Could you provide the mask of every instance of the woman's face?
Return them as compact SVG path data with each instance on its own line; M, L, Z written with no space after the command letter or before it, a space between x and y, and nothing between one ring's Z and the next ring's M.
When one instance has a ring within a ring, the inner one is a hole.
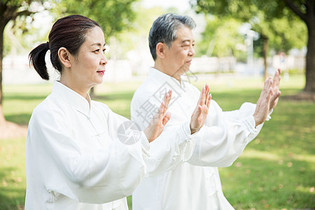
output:
M105 56L105 41L103 31L98 27L94 27L87 32L85 36L85 42L81 46L77 55L71 58L71 69L70 67L71 74L70 78L76 83L86 88L90 88L98 84L102 83L103 79L103 76L105 72L105 66L107 63Z

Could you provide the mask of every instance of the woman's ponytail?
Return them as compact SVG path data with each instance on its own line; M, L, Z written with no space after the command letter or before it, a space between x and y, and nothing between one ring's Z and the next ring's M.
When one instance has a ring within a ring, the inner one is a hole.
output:
M49 80L49 77L46 65L45 58L46 53L49 49L49 44L48 42L39 45L30 52L29 57L30 64L32 64L37 72L41 77L41 78L45 80Z
M30 52L29 57L30 64L32 64L39 75L45 80L49 80L49 77L46 65L45 58L46 52L50 49L50 60L54 68L62 75L63 66L58 56L58 52L61 47L65 48L73 55L77 55L81 46L85 40L85 36L88 31L94 27L100 27L98 23L86 17L79 15L70 15L57 20L52 27L48 37L49 42L41 44L35 48Z

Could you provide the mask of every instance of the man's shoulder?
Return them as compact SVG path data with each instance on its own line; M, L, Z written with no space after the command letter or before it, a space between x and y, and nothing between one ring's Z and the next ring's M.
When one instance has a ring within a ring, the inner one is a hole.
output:
M155 82L157 81L147 79L137 88L134 94L133 98L146 98L151 96L154 95L155 92L159 90L160 87L158 82Z
M160 87L159 82L152 80L148 79L144 81L136 90L131 101L131 111L134 110L138 110L140 106L151 104L157 106L156 103L152 103L156 100L153 100L156 94L160 89Z

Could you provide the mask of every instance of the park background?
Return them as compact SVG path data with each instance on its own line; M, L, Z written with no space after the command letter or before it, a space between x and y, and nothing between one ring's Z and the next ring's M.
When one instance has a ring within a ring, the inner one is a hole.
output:
M254 1L213 1L209 0L195 1L105 0L83 0L79 5L77 0L34 1L5 0L0 3L1 25L7 14L3 12L3 6L16 8L16 14L4 27L3 57L1 66L0 116L3 112L5 120L0 120L0 209L23 209L26 185L25 174L25 150L27 125L33 109L50 93L53 81L59 76L51 66L47 54L47 63L51 77L50 81L43 81L28 64L28 52L42 42L47 42L49 30L56 19L67 14L82 14L100 22L104 30L106 38L108 63L103 84L96 87L93 94L94 99L105 103L115 112L130 118L130 102L134 92L145 78L149 67L153 64L147 43L148 32L153 22L158 16L167 12L190 15L197 22L197 27L194 31L196 42L196 54L188 75L190 82L200 88L206 83L210 85L212 96L224 110L238 109L244 101L256 103L266 75L272 75L278 67L282 69L281 98L271 120L265 123L264 128L255 140L249 144L238 160L230 167L219 170L225 196L236 209L315 209L315 130L314 79L306 70L307 62L306 57L309 52L308 28L304 22L288 8L280 9L284 1L266 1L264 6ZM307 4L311 2L315 12L315 2L302 1ZM269 13L276 8L280 14ZM131 196L127 200L131 206Z

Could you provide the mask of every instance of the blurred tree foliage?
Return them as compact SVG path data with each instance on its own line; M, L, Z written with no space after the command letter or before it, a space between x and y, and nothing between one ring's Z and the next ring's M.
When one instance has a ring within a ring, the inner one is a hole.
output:
M308 49L306 59L306 78L305 91L315 93L315 0L266 0L262 1L252 0L223 0L219 1L213 0L191 0L191 4L195 7L196 12L208 13L222 17L231 17L239 19L242 21L248 22L252 25L252 29L260 33L261 38L264 41L263 52L265 60L266 60L268 49L268 43L270 42L276 49L285 51L293 47L299 46L303 43L307 35L307 47ZM299 22L305 23L304 28Z
M104 32L106 41L108 42L110 37L124 29L130 28L135 18L135 14L133 6L133 3L138 0L105 0L107 1L99 0L54 0L56 4L53 9L53 13L57 20L62 16L73 14L77 14L85 16L90 18L94 20L99 23L102 28Z
M219 18L216 16L212 16L206 15L206 26L202 34L202 38L196 46L196 56L200 56L204 55L221 57L228 56L234 56L240 59L246 57L246 53L239 49L243 44L243 36L239 33L239 29L242 23L238 20L231 18Z
M2 109L2 60L4 53L12 52L17 54L25 48L31 48L35 41L43 40L43 34L37 33L36 37L34 36L27 36L28 32L33 34L36 29L29 24L33 22L35 13L37 13L48 9L55 19L71 14L78 14L86 16L98 22L101 26L105 34L106 41L109 42L109 38L124 29L131 28L132 23L135 18L133 3L138 0L108 0L104 1L100 0L0 0L0 12L1 16L0 23L0 125L4 120ZM4 49L4 34L6 35L6 46ZM9 26L5 33L4 30L8 24ZM47 40L47 34L45 34Z
M130 27L115 36L116 42L115 48L116 54L117 58L124 59L128 56L128 52L140 53L137 50L143 50L143 47L147 49L149 54L149 47L147 42L144 43L143 40L148 40L149 31L151 27L153 22L159 15L163 13L163 10L159 7L148 8L144 8L139 4L135 4L135 8L136 12L134 21L132 27Z
M22 33L26 31L26 24L20 24L26 22L27 18L31 20L33 19L33 15L43 9L49 6L48 1L40 0L1 0L0 3L0 60L0 125L3 125L5 122L4 116L2 110L2 103L3 99L2 88L2 73L3 67L2 63L4 52L4 33L5 29L9 22L13 21L12 28L17 29L22 32Z

